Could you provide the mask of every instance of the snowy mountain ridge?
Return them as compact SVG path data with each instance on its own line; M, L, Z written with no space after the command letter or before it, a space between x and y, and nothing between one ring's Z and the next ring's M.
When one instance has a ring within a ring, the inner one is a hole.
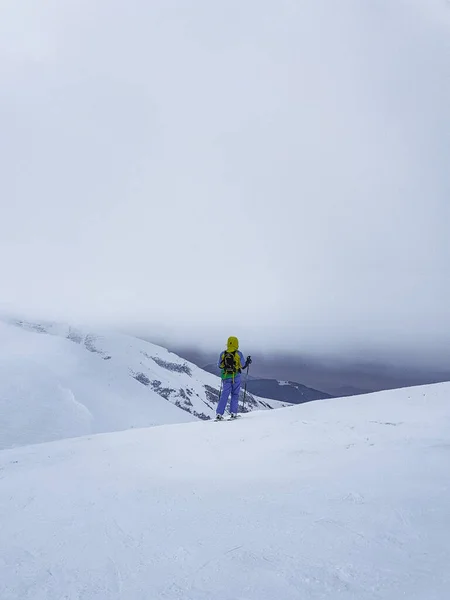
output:
M306 404L276 411L252 412L232 424L197 422L98 435L0 451L0 598L7 600L80 600L274 600L326 600L446 600L450 588L448 531L450 526L450 488L448 474L450 440L450 383Z
M290 404L299 404L316 400L333 398L333 396L320 390L314 389L293 381L281 380L270 378L256 377L250 375L248 379L248 391L253 394L261 398L267 398ZM217 364L210 363L202 367L205 371L217 375L221 372Z
M0 321L0 449L20 445L132 428L211 419L215 414L220 384L219 379L163 348L131 336L108 332L94 332L70 325L10 319ZM284 405L247 394L245 410L277 408Z
M263 378L252 378L248 385L248 389L257 396L271 398L291 404L300 404L307 402L333 398L330 394L314 389L293 381L280 380Z

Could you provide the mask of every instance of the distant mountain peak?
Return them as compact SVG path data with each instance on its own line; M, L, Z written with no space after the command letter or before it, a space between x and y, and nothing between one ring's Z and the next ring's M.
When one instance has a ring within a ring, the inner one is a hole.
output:
M293 381L279 380L272 378L266 378L254 377L249 375L248 379L247 388L249 392L263 398L269 398L284 402L291 404L298 404L315 400L332 398L333 396L324 392L314 389ZM220 368L215 364L211 363L203 367L204 370L214 374L220 374Z

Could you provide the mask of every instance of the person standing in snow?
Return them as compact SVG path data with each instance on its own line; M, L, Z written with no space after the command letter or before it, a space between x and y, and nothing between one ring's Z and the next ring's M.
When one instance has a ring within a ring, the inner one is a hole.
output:
M231 392L230 411L230 415L232 419L237 418L239 396L241 384L241 372L247 368L253 361L249 355L245 361L243 355L239 350L239 343L237 337L229 337L227 343L227 349L220 354L218 366L221 370L222 386L222 390L216 412L216 420L223 420L223 415Z

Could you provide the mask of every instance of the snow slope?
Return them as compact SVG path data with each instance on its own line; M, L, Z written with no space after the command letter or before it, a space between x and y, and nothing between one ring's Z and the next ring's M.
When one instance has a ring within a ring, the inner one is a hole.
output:
M277 411L253 412L233 423L198 422L80 438L0 452L0 599L5 600L318 600L448 600L450 585L450 475L450 383L306 404Z
M210 419L215 413L220 383L219 379L160 347L130 336L109 333L100 334L60 324L0 320L0 449L96 433L116 431L137 427ZM247 409L280 407L280 403L263 400L249 396L246 402Z

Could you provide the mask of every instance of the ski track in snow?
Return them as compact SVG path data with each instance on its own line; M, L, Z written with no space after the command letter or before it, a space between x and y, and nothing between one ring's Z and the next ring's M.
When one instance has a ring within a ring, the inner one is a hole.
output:
M69 389L64 388L59 386L64 395L68 402L72 403L76 410L88 420L92 422L94 418L90 410L83 404L76 399L74 393Z
M230 427L199 422L85 437L0 451L0 600L274 600L327 600L447 600L450 587L449 509L450 383L336 400L328 400L281 410L249 413Z

